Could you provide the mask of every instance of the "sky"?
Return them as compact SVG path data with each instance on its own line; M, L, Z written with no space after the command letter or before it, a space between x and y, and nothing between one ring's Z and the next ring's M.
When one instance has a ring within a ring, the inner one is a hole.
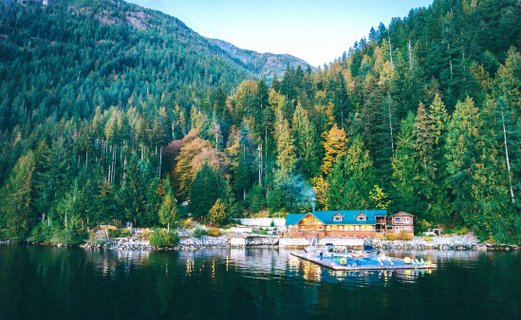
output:
M240 48L254 50L260 52L287 53L303 59L312 65L317 66L330 62L339 57L353 45L355 41L367 36L371 27L377 27L381 21L387 26L392 18L407 16L412 8L429 6L433 0L264 0L260 1L240 0L128 0L128 1L172 15L184 22L187 26L205 37L220 39L231 43Z

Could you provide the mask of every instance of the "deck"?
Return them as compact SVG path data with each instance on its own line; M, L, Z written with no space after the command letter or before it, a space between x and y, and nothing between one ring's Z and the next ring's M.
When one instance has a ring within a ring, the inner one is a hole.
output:
M294 256L299 258L333 270L338 271L348 271L381 270L415 270L436 269L438 265L434 264L412 265L413 264L401 265L378 265L362 266L342 265L338 263L331 258L325 257L321 260L319 254L314 253L297 252L299 253L290 253Z

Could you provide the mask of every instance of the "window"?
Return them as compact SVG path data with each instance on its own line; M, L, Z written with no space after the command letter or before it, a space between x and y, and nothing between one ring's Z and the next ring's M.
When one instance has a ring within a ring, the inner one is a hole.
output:
M395 223L400 223L401 222L401 218L399 217L395 217L394 219Z
M335 214L333 217L333 221L343 221L344 219L343 215L339 214Z
M357 221L366 221L367 219L367 217L363 214L359 214L357 217Z

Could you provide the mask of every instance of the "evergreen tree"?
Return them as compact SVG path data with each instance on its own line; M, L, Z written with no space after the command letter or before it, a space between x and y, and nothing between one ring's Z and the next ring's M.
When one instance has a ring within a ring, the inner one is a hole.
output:
M147 211L146 204L147 206L147 182L145 181L144 168L145 164L140 161L136 153L132 153L129 158L124 171L122 182L117 194L118 206L122 213L124 218L128 221L130 221L139 226L141 221L140 217Z
M370 207L370 192L374 184L373 183L375 178L371 160L368 152L365 148L361 137L355 137L349 147L344 157L338 159L332 172L328 177L329 193L327 197L330 208L339 210L343 208L366 208Z
M324 156L321 167L321 171L324 176L327 176L333 169L334 164L337 163L337 160L345 155L346 150L347 140L345 132L343 129L339 129L335 124L329 131L328 133L323 136L324 140L323 144L324 150Z
M397 138L397 147L392 162L393 174L392 172L393 200L396 207L416 215L420 212L418 195L416 191L414 180L417 171L418 165L415 155L414 145L416 141L414 137L414 124L415 118L413 114L409 113L407 117L401 122L401 128Z
M0 191L0 203L3 203L0 207L0 236L10 239L17 240L24 240L28 236L31 229L35 222L35 218L33 208L33 201L32 194L35 165L35 159L33 151L29 151L26 155L20 157L8 178L5 184Z
M177 219L177 210L173 192L171 188L170 180L168 178L164 181L163 185L165 192L159 211L159 220L162 225L167 226L167 230L170 231L170 226L175 226Z
M460 223L464 221L469 224L473 224L478 218L476 209L474 205L471 191L473 182L472 175L475 160L477 157L476 143L479 136L478 130L480 123L479 113L472 99L468 98L466 100L457 104L453 115L448 127L447 140L445 148L445 155L447 162L447 182L450 194L452 206L453 222Z
M278 154L276 162L277 164L277 171L276 176L279 181L283 181L290 178L294 171L296 161L296 157L294 143L291 133L288 121L284 119L281 120L282 123L280 129L277 139L277 148Z
M369 197L372 202L373 206L373 208L384 210L388 210L390 206L391 202L385 193L382 188L377 185L374 185L374 189L370 192Z
M300 172L308 178L314 177L319 174L320 160L320 142L316 127L310 120L307 111L298 103L294 113L292 130L296 148L297 166Z
M208 219L211 224L217 226L221 226L227 222L228 218L226 210L227 210L226 206L220 198L219 198L210 209L208 213Z
M206 219L211 208L222 195L222 190L224 182L219 172L213 169L206 163L197 173L190 189L190 198L189 211L195 219Z

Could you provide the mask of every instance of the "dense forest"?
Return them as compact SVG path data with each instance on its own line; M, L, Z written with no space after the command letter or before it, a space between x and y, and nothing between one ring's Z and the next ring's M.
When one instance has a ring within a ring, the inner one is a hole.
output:
M184 216L215 225L227 224L232 218L257 214L280 216L286 213L322 209L383 208L391 212L403 210L416 215L417 231L438 225L472 230L484 240L521 244L521 53L521 3L516 0L437 0L428 8L413 9L407 17L394 19L388 26L381 24L332 63L317 70L289 65L282 76L265 80L235 63L202 38L188 36L192 32L180 22L167 24L164 15L118 1L56 1L49 5L0 3L0 201L0 238L80 242L88 227L125 220L139 226L175 226Z

